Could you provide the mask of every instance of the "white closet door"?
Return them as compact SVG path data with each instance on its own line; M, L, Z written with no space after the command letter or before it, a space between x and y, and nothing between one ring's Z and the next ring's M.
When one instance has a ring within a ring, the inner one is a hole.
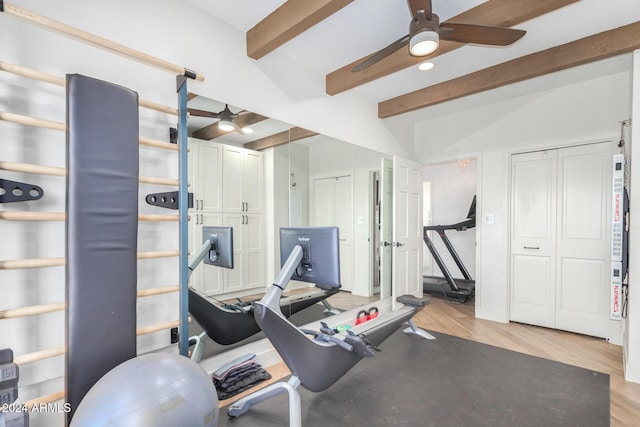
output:
M393 255L392 264L394 307L396 303L394 298L406 294L411 294L417 297L421 297L423 293L422 276L422 250L423 246L422 231L422 164L393 156Z
M556 191L556 150L514 155L512 159L512 210L511 233L511 271L510 320L549 327L555 327L555 281Z
M608 308L609 310L610 230L611 148L610 143L601 143L512 156L512 218L511 241L511 320L607 338L609 334Z
M316 226L329 226L334 225L335 191L334 181L331 179L315 179L313 189L314 193L313 197L314 201L313 206L313 213L312 224Z
M316 226L338 226L340 241L340 269L342 290L351 291L353 287L353 215L352 211L353 201L352 180L350 175L330 178L315 179L313 187L313 217L312 224Z
M611 153L609 144L595 144L558 150L558 206L556 292L556 328L594 336L609 337L609 299L610 245Z

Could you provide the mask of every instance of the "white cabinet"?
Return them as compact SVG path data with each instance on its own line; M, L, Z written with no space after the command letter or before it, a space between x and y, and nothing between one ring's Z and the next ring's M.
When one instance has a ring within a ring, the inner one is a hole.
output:
M223 211L228 212L262 213L263 209L263 157L261 153L237 147L229 146L224 146L222 175L223 189Z
M266 261L264 220L263 215L263 155L259 152L212 142L194 139L190 139L189 165L191 186L189 191L194 192L194 205L190 212L190 245L192 252L199 248L201 243L202 226L233 226L234 254L234 269L227 269L201 264L192 275L191 281L194 287L210 295L233 293L265 286L265 269Z

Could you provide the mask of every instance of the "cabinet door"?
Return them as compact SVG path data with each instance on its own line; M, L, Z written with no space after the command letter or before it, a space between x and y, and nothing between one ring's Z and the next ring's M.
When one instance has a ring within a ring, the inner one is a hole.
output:
M209 295L214 295L223 292L223 271L226 269L206 264L202 261L193 272L190 281L193 287L202 292ZM201 247L203 241L202 230L204 226L220 226L222 221L221 214L217 213L192 212L190 224L190 249L193 254Z
M230 146L224 146L223 163L222 169L223 171L222 177L223 185L223 212L237 213L242 212L244 208L243 201L243 175L244 149Z
M246 264L243 267L245 274L245 289L260 287L265 286L265 250L263 216L260 214L246 214L244 217L243 233Z
M252 213L262 213L263 203L262 197L263 193L263 157L261 153L250 151L245 152L243 167L243 200L245 203L245 212Z
M194 206L198 209L208 211L221 211L222 207L222 145L210 142L204 142L200 144L198 155L198 173L197 177L198 181L196 196L195 198L198 202L200 206Z
M225 213L223 216L223 225L233 227L233 241L234 263L234 269L226 269L224 273L225 278L223 292L232 292L241 290L245 288L244 284L245 280L245 260L246 254L244 242L244 215L240 214L229 214Z

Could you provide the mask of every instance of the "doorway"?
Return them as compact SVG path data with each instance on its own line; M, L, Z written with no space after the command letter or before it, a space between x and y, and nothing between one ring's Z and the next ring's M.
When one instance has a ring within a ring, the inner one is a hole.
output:
M456 224L467 218L469 207L477 191L477 161L474 157L435 165L424 165L422 177L423 185L423 226ZM472 278L476 278L476 229L472 228L462 231L447 231L447 236ZM429 236L436 250L451 273L456 278L463 277L448 249L435 231L429 231ZM443 274L425 244L423 252L423 276L431 276L442 277Z

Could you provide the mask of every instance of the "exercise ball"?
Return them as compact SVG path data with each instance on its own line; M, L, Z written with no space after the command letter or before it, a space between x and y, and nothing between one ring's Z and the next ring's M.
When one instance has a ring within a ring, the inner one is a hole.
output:
M168 353L154 353L135 357L115 367L101 378L88 392L76 410L71 422L71 427L113 426L160 427L217 426L219 411L217 394L211 378L197 363L185 357Z

